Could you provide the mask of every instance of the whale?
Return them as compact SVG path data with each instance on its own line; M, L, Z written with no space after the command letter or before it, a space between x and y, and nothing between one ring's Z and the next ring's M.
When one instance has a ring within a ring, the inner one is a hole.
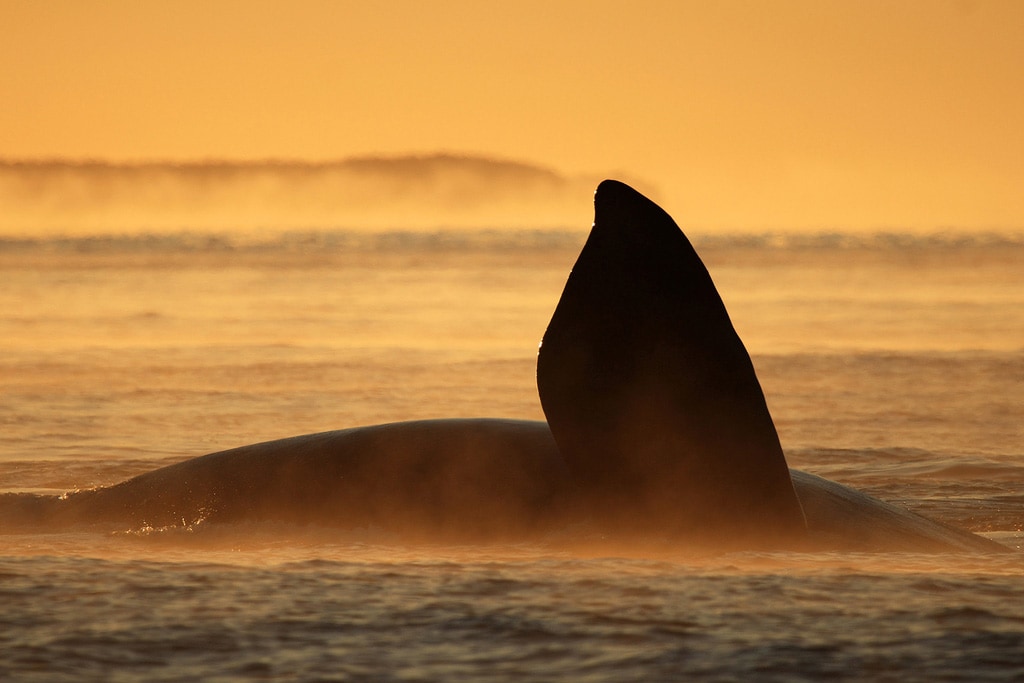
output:
M755 369L705 265L675 221L654 202L621 181L604 180L594 194L594 221L541 339L537 359L537 388L546 421L493 418L452 418L362 426L247 445L178 462L109 486L54 495L16 493L0 494L0 533L40 533L73 530L176 529L271 522L336 530L378 530L402 542L455 543L509 543L529 541L568 547L597 542L622 547L703 551L1013 552L1010 548L788 465Z

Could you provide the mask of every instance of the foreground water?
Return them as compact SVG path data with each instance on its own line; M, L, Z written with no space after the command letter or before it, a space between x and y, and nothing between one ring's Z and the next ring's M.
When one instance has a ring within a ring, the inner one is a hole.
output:
M117 534L9 534L0 523L0 678L7 680L219 680L275 678L314 680L674 680L685 679L1011 680L1024 677L1024 562L1018 557L753 554L625 557L613 548L573 555L552 544L463 548L408 546L379 528L347 532L266 526L129 529ZM0 245L0 377L0 490L54 493L106 484L184 457L287 435L393 420L458 416L542 417L533 379L536 346L583 236L578 234L349 235L338 232L236 245L201 236L141 239L6 242ZM1024 539L1024 241L1011 238L831 238L794 240L722 239L697 243L757 366L790 463L1019 548Z

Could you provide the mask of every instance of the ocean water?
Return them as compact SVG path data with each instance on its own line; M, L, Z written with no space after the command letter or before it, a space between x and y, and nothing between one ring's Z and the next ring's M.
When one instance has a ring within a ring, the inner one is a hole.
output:
M694 556L685 549L640 557L620 553L576 554L546 544L462 547L407 545L380 529L341 531L280 525L190 526L44 534L5 529L0 518L0 681L361 680L1024 680L1024 557L780 552ZM315 232L245 240L205 234L0 241L0 492L55 493L100 486L188 457L261 440L378 422L452 416L542 417L533 377L537 345L585 233L492 231L445 233ZM694 238L757 368L790 463L1014 547L1024 547L1024 239L1011 235L824 235Z

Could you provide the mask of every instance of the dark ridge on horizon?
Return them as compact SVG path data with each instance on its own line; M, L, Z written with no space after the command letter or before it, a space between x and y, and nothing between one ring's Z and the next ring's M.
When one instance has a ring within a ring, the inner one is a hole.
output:
M178 176L183 180L204 182L233 181L269 174L291 180L352 174L390 184L393 191L412 191L422 188L439 189L434 186L457 175L463 200L472 200L475 195L506 194L526 182L535 191L542 188L548 192L563 190L574 181L553 169L526 162L484 156L438 153L429 155L359 156L334 160L311 161L267 158L248 160L215 159L186 161L158 160L124 162L98 159L80 159L0 160L0 173L9 172L28 175L32 184L63 173L87 173L98 179L139 178ZM492 187L472 187L484 183L495 183ZM467 195L466 190L478 190Z
M549 167L530 162L480 154L439 152L435 153L387 155L359 155L334 159L311 160L298 158L272 157L237 159L212 157L199 159L159 159L121 160L96 157L42 157L36 158L0 157L0 168L17 168L21 170L63 167L96 170L146 170L165 169L188 170L242 170L259 168L309 170L351 169L364 170L421 169L425 170L448 167L463 167L478 170L499 169L544 175L551 178L565 179L563 175Z

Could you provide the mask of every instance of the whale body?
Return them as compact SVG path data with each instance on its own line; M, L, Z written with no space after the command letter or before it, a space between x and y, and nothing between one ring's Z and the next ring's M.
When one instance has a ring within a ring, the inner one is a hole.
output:
M0 520L5 531L41 532L83 528L105 531L147 528L189 528L202 524L281 522L343 528L387 530L405 541L465 543L539 541L558 543L608 538L593 521L595 504L572 478L546 422L479 418L400 422L298 436L221 451L160 468L109 487L73 492L60 497L17 493L0 496ZM1008 548L985 538L934 521L812 474L790 469L793 485L807 519L807 532L798 540L766 535L778 548L816 551L1005 552ZM633 545L662 548L669 543L700 550L708 547L702 539L668 536L657 526L628 536ZM773 548L741 536L745 544L726 539L722 549ZM582 530L578 536L566 536L564 529Z
M593 539L687 549L776 549L935 552L998 552L1010 549L983 537L944 525L823 478L788 468L753 365L699 256L667 212L625 184L608 180L595 192L595 221L545 333L538 356L537 382L546 422L488 418L413 421L353 428L288 438L221 451L160 468L112 486L55 496L10 493L0 496L0 530L37 532L73 528L114 529L273 521L349 529L380 528L404 540L438 542L583 541Z
M458 541L525 538L554 527L567 510L572 481L545 423L502 419L454 419L413 421L361 427L293 437L209 454L157 469L112 486L53 497L19 495L20 508L8 510L4 519L38 527L63 528L86 523L104 528L189 526L194 524L275 521L356 528L372 527L414 538Z

